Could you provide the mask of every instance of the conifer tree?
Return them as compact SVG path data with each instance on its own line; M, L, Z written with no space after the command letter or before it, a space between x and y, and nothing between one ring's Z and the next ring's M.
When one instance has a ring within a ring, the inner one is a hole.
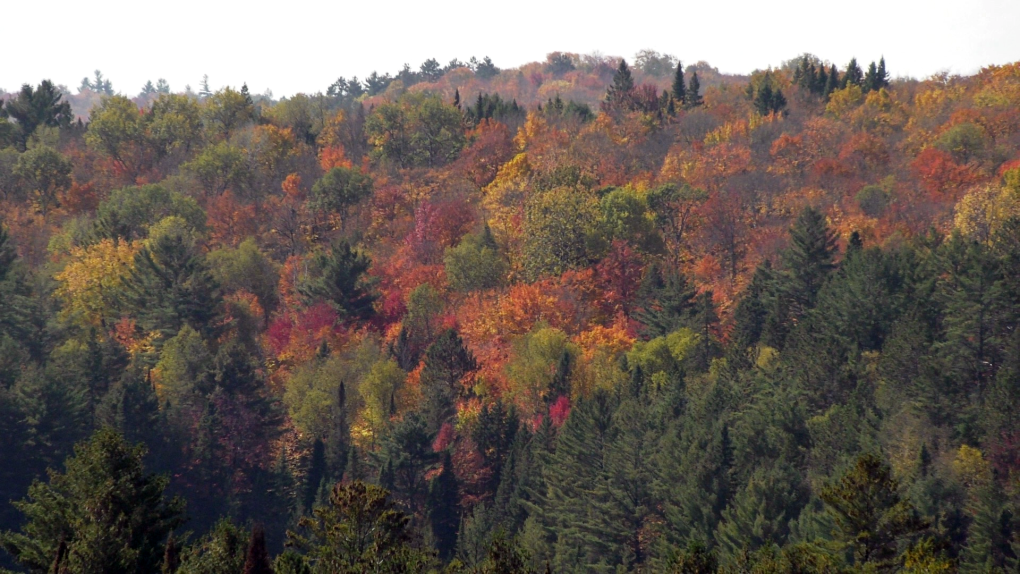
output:
M826 99L835 90L840 86L842 81L839 75L839 73L834 63L830 69L825 86L823 95Z
M446 561L450 559L456 546L458 532L460 528L460 499L458 482L453 470L453 464L448 450L443 456L441 471L430 483L426 504L426 514L440 559Z
M813 307L819 290L835 267L834 259L837 251L835 234L829 227L822 213L808 206L799 216L790 231L790 245L783 256L785 271L783 290L789 299L790 309L794 317L803 317L809 309Z
M682 103L686 101L686 83L682 63L678 61L672 85L672 92L671 94L674 101Z
M686 276L677 271L662 274L655 264L646 269L639 291L640 307L633 315L644 327L643 331L646 338L653 338L669 334L681 328L689 325L694 298L696 294L695 289L690 285Z
M889 75L886 69L886 64L883 55L880 59L877 70L876 79L876 89L887 87L889 86Z
M127 444L117 432L108 427L98 431L87 441L76 446L74 455L67 460L65 472L53 472L47 483L37 482L29 489L28 498L14 504L28 518L21 533L7 532L0 535L0 544L23 566L34 572L47 572L56 561L70 572L108 572L112 573L157 572L164 560L165 544L170 533L182 523L183 501L165 497L168 478L147 474L142 463L146 448Z
M845 88L849 85L861 86L863 83L863 73L856 60L856 58L852 58L847 67L840 84L840 88Z
M864 75L861 87L864 93L876 90L880 88L880 83L876 63L872 61Z
M609 110L626 111L631 110L634 106L633 94L635 87L632 75L625 60L621 58L619 66L614 76L613 81L607 90L605 98L605 105Z
M262 525L257 525L252 529L251 538L248 545L244 566L243 574L273 574L273 570L266 545L265 531Z
M331 247L328 252L319 252L313 260L312 265L316 272L297 287L299 291L310 303L316 300L325 300L343 318L362 320L370 318L374 312L372 304L378 296L372 291L372 281L364 276L372 262L367 256L351 247L347 241L341 241Z
M209 271L204 259L198 251L193 233L181 218L171 217L160 222L142 249L135 257L134 266L124 283L124 305L144 332L158 332L165 338L175 336L185 324L206 336L216 334L216 320L219 310L219 288Z
M691 75L684 103L686 109L692 109L702 105L703 103L702 97L700 93L700 81L695 70Z
M476 368L475 358L466 348L457 332L452 329L448 329L439 335L436 340L426 351L420 379L424 401L423 410L430 432L435 433L455 413L455 402L462 392L461 381L464 376Z
M304 491L302 497L302 508L307 510L311 509L316 500L316 496L320 489L321 484L327 479L326 473L327 469L326 467L325 448L321 439L316 439L313 444L311 458L308 470L305 477Z
M900 497L897 481L893 478L891 468L875 455L865 454L858 457L853 465L837 480L824 487L818 494L834 517L842 541L853 553L855 564L860 568L875 567L882 568L889 567L897 557L899 541L926 529L927 525L916 516L916 511L910 502Z

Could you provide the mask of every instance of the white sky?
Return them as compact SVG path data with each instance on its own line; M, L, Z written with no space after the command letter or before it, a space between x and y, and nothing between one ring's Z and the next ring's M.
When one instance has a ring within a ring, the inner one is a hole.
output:
M51 0L47 2L9 2L3 8L5 24L0 35L0 87L12 92L25 82L37 83L46 77L74 89L98 67L118 91L133 96L148 79L166 78L174 91L197 86L206 73L213 88L247 82L253 94L271 88L276 97L323 90L339 76L364 78L372 71L396 73L406 61L415 69L429 56L442 62L489 55L498 67L511 67L544 58L552 50L631 57L644 47L679 56L687 64L703 59L726 73L749 73L809 51L842 67L853 55L865 63L885 55L891 75L924 77L941 70L970 75L985 65L1020 61L1020 0L859 0L850 3L807 0L696 2L663 1L586 3L542 0L356 2L297 0L270 3L215 0L179 0L144 3L133 0Z

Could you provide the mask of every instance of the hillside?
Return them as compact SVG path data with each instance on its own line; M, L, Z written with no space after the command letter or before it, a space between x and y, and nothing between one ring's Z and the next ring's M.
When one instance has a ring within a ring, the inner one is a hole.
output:
M724 75L703 61L686 67L670 56L644 51L633 60L552 52L546 60L502 71L486 58L337 81L320 93L277 99L241 88L174 93L160 80L133 97L116 94L97 71L74 95L48 82L0 97L0 527L0 565L34 571L98 571L123 562L127 571L227 572L291 572L406 571L534 572L713 571L1014 571L1020 550L1020 333L1020 63L986 68L971 77L892 78L884 62L833 64L807 54L745 76ZM375 524L373 546L336 533Z

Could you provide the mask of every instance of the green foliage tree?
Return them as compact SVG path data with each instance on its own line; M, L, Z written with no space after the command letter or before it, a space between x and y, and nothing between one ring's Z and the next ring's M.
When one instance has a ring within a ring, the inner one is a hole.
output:
M304 552L303 560L289 559L295 562L304 562L313 574L397 573L422 571L433 565L434 558L427 552L412 546L413 534L409 524L410 518L396 508L385 489L358 481L347 484L338 484L333 488L327 504L315 509L312 515L303 517L299 522L299 532L288 532L288 544Z
M836 523L840 539L852 551L855 564L861 567L890 567L898 557L898 542L925 531L927 525L916 516L916 511L908 500L903 499L898 491L899 486L887 464L873 454L865 454L858 457L851 467L838 479L821 489L819 496L826 504Z
M342 230L344 228L349 210L364 199L371 196L373 183L371 177L354 168L337 167L330 170L312 186L309 208L315 211L338 214Z
M700 81L698 78L697 71L691 72L691 77L688 84L688 88L686 94L686 98L684 101L684 107L688 109L692 109L703 105L703 99L700 93Z
M29 490L28 498L15 504L28 517L21 533L5 532L0 540L4 548L23 566L34 572L86 572L137 573L157 571L163 560L164 545L170 532L182 523L183 503L180 499L169 499L163 494L169 479L146 473L143 466L144 447L128 445L112 428L100 429L90 440L75 447L75 455L67 460L65 473L51 472L48 483L35 482Z
M379 105L366 120L365 131L369 142L374 148L375 157L393 162L397 167L439 167L451 161L465 144L465 138L461 124L463 116L457 108L443 101L439 96L422 93L406 93L396 102Z
M547 274L557 275L569 269L584 265L589 261L596 246L592 244L592 237L598 222L597 204L584 193L565 186L536 194L528 200L525 206L524 226L525 236L523 250L525 275L532 280Z
M28 84L24 84L14 98L7 100L2 107L2 118L13 118L16 122L16 128L13 135L14 143L19 150L24 151L30 138L39 126L65 128L69 126L73 117L69 103L63 100L63 93L49 80L44 80L35 88Z
M635 86L633 78L629 68L625 60L621 58L619 65L613 79L612 84L608 87L604 102L607 110L624 111L628 111L634 108L635 104L634 99L634 92Z
M477 368L474 357L464 344L458 333L451 328L440 333L435 342L426 351L420 378L424 402L422 408L429 431L435 433L455 412L455 403L463 391L462 379Z
M671 95L674 100L682 104L686 101L686 84L682 62L677 61L672 87Z
M466 235L457 246L446 250L444 260L447 279L453 289L463 292L481 291L498 287L504 283L508 270L506 262L501 254L487 223L481 233Z
M317 300L326 301L343 319L364 320L369 318L374 314L373 303L378 297L372 290L372 281L364 275L372 263L367 256L356 250L345 240L331 246L328 252L324 251L317 252L310 263L310 271L298 288L299 292L311 303Z
M219 310L219 288L209 272L204 259L197 249L196 238L182 218L170 217L163 220L150 231L150 236L142 250L136 255L134 267L124 282L124 307L137 321L140 328L146 333L157 332L165 339L174 336L185 324L206 335L216 332L215 318Z
M45 145L41 145L32 148L20 156L17 163L14 167L14 174L20 181L22 187L32 199L44 217L54 207L58 206L61 193L67 190L72 182L71 174L72 170L72 165L70 161L57 151Z
M460 495L458 482L454 472L452 460L449 452L444 452L440 472L430 481L426 501L425 511L431 533L435 541L435 547L441 560L446 561L451 558L456 547L458 533L461 521L460 510Z

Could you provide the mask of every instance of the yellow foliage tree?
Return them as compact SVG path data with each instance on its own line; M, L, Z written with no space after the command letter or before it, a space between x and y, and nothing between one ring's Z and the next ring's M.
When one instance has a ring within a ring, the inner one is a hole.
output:
M826 106L826 112L840 118L849 111L857 106L863 99L863 93L861 87L850 83L845 89L834 91L830 96L829 102Z
M963 234L979 242L987 242L1009 218L1020 217L1020 193L1009 188L992 185L974 188L961 198L955 208L954 226Z
M70 322L85 327L108 327L108 320L114 318L117 293L125 276L133 267L134 256L139 249L139 243L106 239L87 247L71 247L70 260L63 270L54 276L59 283L56 294L63 304L60 316Z

